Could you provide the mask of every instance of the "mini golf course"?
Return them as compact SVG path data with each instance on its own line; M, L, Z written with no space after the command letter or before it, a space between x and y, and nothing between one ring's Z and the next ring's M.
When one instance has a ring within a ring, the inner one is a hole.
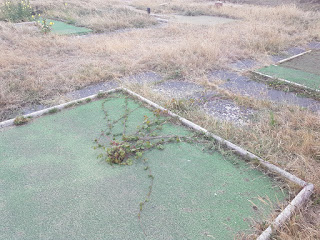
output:
M53 22L54 23L51 28L51 32L55 34L62 35L73 35L71 34L78 35L82 35L87 34L92 32L92 30L84 27L78 27L61 21L49 19L46 19L47 23Z
M171 21L175 23L188 24L197 25L201 25L212 26L214 25L227 23L235 21L235 19L227 18L223 17L207 16L192 16L174 15L169 15L169 21Z
M194 141L170 141L162 147L145 151L142 158L133 158L132 165L111 165L96 156L104 152L100 148L94 149L96 139L102 136L106 145L121 137L125 125L126 135L134 135L138 129L144 129L143 123L155 120L155 113L140 102L122 93L114 93L104 98L33 119L25 125L8 127L0 129L0 239L108 239L117 240L131 239L233 239L238 232L252 233L251 225L253 221L263 221L267 219L279 203L283 203L287 195L276 182L232 153L222 150L211 140L198 135L163 112L161 116L162 125L148 131L160 136L177 136ZM101 134L108 126L112 122L112 135ZM143 209L140 202L144 202Z
M208 26L212 26L214 25L227 23L232 22L237 20L234 19L225 17L211 16L205 15L191 16L175 14L156 14L152 13L149 15L153 16L161 22L165 22L183 24L197 25ZM135 12L137 12L141 14L146 14L146 11L137 8L132 6L127 6L125 7Z
M320 91L320 50L314 50L300 56L295 57L290 60L282 62L277 65L273 65L259 69L258 68L257 72L280 80L284 80L287 82L306 87L313 90Z

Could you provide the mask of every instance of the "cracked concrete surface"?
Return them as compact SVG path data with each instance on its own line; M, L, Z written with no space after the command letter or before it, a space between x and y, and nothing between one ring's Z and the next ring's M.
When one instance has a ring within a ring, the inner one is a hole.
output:
M146 84L150 86L155 92L163 94L168 98L185 99L195 99L198 106L218 119L224 121L228 121L240 125L244 124L252 118L256 112L249 108L241 107L231 100L224 98L218 92L210 90L199 84L182 80L165 80L159 73L148 71L124 77L117 81L104 82L91 85L66 94L66 97L70 99L77 99L92 95L100 91L110 90L119 86L119 82L125 82L141 85ZM257 67L257 63L251 59L243 59L230 64L230 68L226 69L215 70L208 74L208 80L214 82L218 80L217 84L222 88L242 95L260 99L272 101L276 104L292 104L307 108L313 111L320 113L320 102L310 98L297 96L295 93L276 90L264 83L253 81L245 74L247 70ZM277 56L271 56L273 59L278 61L293 55L299 54L307 49L320 49L320 42L311 42L305 48L301 47L297 47L291 48ZM48 107L41 104L24 109L23 114L25 114Z

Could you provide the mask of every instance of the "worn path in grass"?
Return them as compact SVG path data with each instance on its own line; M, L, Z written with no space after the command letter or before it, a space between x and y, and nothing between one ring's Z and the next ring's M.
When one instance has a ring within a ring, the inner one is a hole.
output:
M271 210L269 206L259 201L258 197L264 198L266 202L282 200L284 195L272 180L233 155L223 155L217 151L210 153L202 150L202 146L197 144L181 143L166 145L164 151L152 150L144 155L155 179L150 201L146 203L141 215L141 224L138 220L139 203L145 200L150 184L149 172L144 170L144 165L141 160L135 160L132 166L112 166L96 158L100 151L92 149L94 140L107 125L101 107L103 99L36 119L26 125L0 130L0 239L91 239L206 239L211 236L217 239L232 239L237 231L249 231L251 219L261 220L266 219ZM152 117L152 112L129 99L129 109L137 109L129 116L127 133L133 133L146 115ZM105 105L110 117L115 120L124 113L125 99L121 96L107 101ZM184 127L167 123L159 134L192 135L190 131ZM123 124L119 121L114 130L121 132Z

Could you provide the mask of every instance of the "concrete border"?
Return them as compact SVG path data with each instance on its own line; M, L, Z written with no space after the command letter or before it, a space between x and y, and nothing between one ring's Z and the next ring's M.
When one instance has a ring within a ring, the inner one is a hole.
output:
M259 157L248 151L216 135L194 123L172 112L128 89L119 87L108 91L101 91L97 94L65 103L25 115L23 117L39 117L49 113L54 109L62 110L62 109L77 105L87 101L97 99L105 96L111 93L122 91L157 109L167 112L170 116L177 118L180 122L186 126L202 133L215 139L219 144L223 145L237 154L247 159L251 160L258 161L260 165L271 171L276 173L290 181L302 187L302 190L297 195L276 218L271 224L256 240L265 240L270 239L272 233L281 227L294 213L298 209L308 201L314 190L314 186L312 183L308 183L288 172L270 163L265 161ZM14 125L14 119L10 119L2 122L0 122L0 129Z
M299 54L294 55L290 57L283 59L277 62L276 64L280 64L285 62L288 61L292 60L293 59L303 55L312 51L313 50L310 50L303 52Z
M318 89L314 89L309 87L302 84L297 83L284 79L275 77L265 74L255 71L251 71L252 73L265 77L279 81L287 83L301 88L317 92L320 92L320 90ZM277 66L276 64L275 66Z
M26 118L32 118L37 117L50 113L50 111L57 109L57 110L61 110L70 106L80 104L89 99L93 100L99 97L99 93L84 98L78 99L62 104L44 109L39 111L33 112L29 114L23 115ZM0 123L0 129L6 127L14 125L14 120L16 119L9 119ZM109 94L121 90L118 88L116 88L111 90L103 92L101 93L105 94Z
M320 90L312 88L309 87L302 84L297 83L281 78L274 77L266 74L261 73L256 70L252 71L249 72L251 72L258 75L272 79L288 83L289 84L294 85L301 88L307 89L313 91L320 92ZM279 61L275 64L272 64L270 65L277 66L282 63L286 62L298 57L306 54L312 52L312 50L307 50L309 51L306 51L284 59Z

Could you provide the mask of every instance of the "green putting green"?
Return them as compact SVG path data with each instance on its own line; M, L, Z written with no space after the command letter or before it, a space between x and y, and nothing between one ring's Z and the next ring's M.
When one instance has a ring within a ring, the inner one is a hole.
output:
M320 51L316 50L312 51L279 64L280 65L273 65L256 70L263 74L265 74L275 78L283 79L293 83L296 83L315 90L320 90L320 71L319 67L320 55Z
M295 69L280 66L270 65L272 66L265 67L258 70L258 72L271 76L275 78L283 79L294 83L300 84L312 89L319 90L320 90L320 75L318 75L310 73Z
M92 32L92 30L84 27L79 27L60 21L50 19L46 19L48 25L51 21L52 22L54 23L51 28L51 32L60 35L67 35L71 34L80 35L87 34L91 32ZM42 19L38 20L41 21L41 20Z
M110 98L99 100L53 114L34 119L26 125L0 129L0 239L69 239L110 239L114 240L137 239L233 239L238 232L252 232L251 220L264 221L273 212L273 208L287 197L286 192L281 190L277 183L241 159L230 153L222 153L218 150L203 150L203 144L199 143L178 142L166 144L163 150L154 149L145 152L144 156L154 177L151 196L144 206L139 220L139 204L146 199L151 180L142 159L134 159L132 166L111 165L97 158L101 149L93 149L94 141L106 127L107 123L102 108L102 102L111 120L116 120L125 113L125 105L131 110L126 121L126 134L134 134L146 117L154 118L153 112L140 103L117 93ZM183 126L168 121L159 132L161 136L171 134L182 136L193 136L194 132ZM122 120L115 123L115 131L121 132Z
M312 73L318 75L320 75L320 69L319 65L320 61L320 50L314 50L312 51L307 53L300 56L284 62L280 64L280 66L285 67L291 68L307 72Z

